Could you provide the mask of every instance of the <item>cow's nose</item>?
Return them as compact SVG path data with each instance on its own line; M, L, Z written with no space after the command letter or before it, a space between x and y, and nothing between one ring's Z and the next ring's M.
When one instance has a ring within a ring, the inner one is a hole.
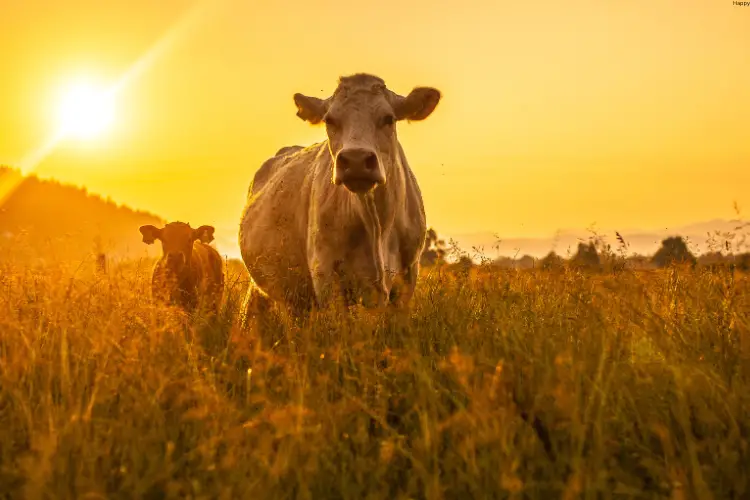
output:
M346 170L352 167L360 166L364 168L364 170L374 170L378 167L376 154L370 150L362 148L351 148L340 151L338 158L338 162L339 166L342 170Z

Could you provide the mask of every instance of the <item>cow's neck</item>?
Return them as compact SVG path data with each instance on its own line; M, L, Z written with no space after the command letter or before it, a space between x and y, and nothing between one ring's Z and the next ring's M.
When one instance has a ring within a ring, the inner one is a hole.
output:
M386 183L374 190L373 194L374 202L380 221L383 232L389 232L393 224L394 217L399 207L403 206L405 194L405 175L400 144L396 140L394 146L394 152L392 160L386 167Z
M183 293L192 291L195 287L195 274L192 265L188 265L179 272L167 271L166 277L169 283L177 290L181 290Z
M179 275L178 282L177 292L180 302L187 306L191 306L194 304L196 297L196 283L195 274L192 265L188 265L186 269Z
M363 194L356 195L361 206L360 210L368 235L368 239L374 260L376 275L376 282L383 300L386 300L387 291L385 285L384 241L388 236L393 226L397 208L403 205L405 186L405 180L401 149L397 144L395 157L386 173L386 183L373 191Z

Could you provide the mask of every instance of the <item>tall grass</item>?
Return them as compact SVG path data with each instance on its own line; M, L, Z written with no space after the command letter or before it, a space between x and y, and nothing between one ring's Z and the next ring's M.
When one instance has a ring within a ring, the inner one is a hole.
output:
M273 314L266 336L240 331L235 317L247 279L235 266L228 270L226 303L220 318L211 324L149 303L149 263L125 263L111 267L107 275L51 264L33 268L0 263L0 491L13 498L646 498L735 498L750 494L750 380L749 278L730 269L711 270L674 268L658 271L587 274L583 271L425 270L409 316L359 312L346 319L326 311L304 322Z

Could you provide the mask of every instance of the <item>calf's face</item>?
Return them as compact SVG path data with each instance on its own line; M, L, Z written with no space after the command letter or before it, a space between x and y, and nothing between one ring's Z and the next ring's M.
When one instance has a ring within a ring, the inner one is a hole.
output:
M294 101L298 108L297 116L313 124L325 122L330 152L334 161L332 183L342 185L353 193L364 193L386 183L386 173L395 162L399 155L396 131L396 122L405 119L410 121L423 120L431 114L440 100L440 92L434 88L417 87L406 97L400 96L387 89L382 79L365 73L342 78L334 94L326 100L295 94Z
M213 240L214 227L205 225L193 229L188 224L180 222L173 222L160 229L152 225L143 225L139 229L143 237L143 242L147 244L153 244L156 239L161 240L163 253L162 259L166 264L166 269L172 274L179 275L189 269L194 241L199 240L206 244Z

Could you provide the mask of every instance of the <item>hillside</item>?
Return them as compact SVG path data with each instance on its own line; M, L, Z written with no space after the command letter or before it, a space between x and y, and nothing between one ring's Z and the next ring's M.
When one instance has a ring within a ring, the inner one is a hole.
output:
M90 193L84 188L29 176L25 177L17 170L0 166L0 246L4 251L36 257L52 255L56 258L80 260L96 251L103 251L112 257L133 257L153 254L154 250L143 244L138 229L140 225L149 224L160 225L164 223L158 216L124 206Z

